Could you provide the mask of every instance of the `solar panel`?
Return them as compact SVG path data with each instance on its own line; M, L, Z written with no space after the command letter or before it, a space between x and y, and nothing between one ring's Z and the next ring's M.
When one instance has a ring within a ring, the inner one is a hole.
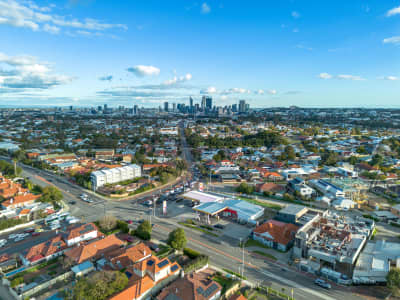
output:
M210 287L209 286L205 292L204 290L203 296L207 298L211 296L209 295L212 295L218 288L218 287L214 282Z
M176 271L178 268L178 266L177 265L173 265L171 269L172 272Z
M198 287L196 290L198 294L204 295L203 294L204 291L202 287Z
M148 260L147 263L148 266L152 266L154 263L154 261L152 260Z
M157 264L158 267L161 268L167 265L169 264L167 263L169 263L167 259L164 260Z

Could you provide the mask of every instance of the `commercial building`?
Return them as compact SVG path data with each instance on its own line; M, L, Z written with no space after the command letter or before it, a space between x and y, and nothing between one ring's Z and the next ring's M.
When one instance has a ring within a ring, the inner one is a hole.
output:
M366 284L385 283L387 274L390 270L391 267L400 268L400 243L387 242L383 240L380 240L376 242L369 241L365 247L358 260L354 269L353 276L353 282L357 284Z
M126 180L135 179L133 178L141 177L141 168L137 165L133 164L125 166L111 169L108 169L92 172L91 176L91 180L93 189L96 189L107 184L112 184L120 182Z
M292 246L294 241L295 235L299 227L294 225L290 223L286 223L274 220L269 220L269 221L256 227L252 232L252 239L256 240L269 247L282 251L286 251Z
M294 257L310 259L322 266L329 267L334 270L346 274L351 274L354 265L361 251L372 232L375 226L374 221L372 220L359 217L353 219L348 217L337 215L326 210L325 212L318 214L297 231L293 252Z

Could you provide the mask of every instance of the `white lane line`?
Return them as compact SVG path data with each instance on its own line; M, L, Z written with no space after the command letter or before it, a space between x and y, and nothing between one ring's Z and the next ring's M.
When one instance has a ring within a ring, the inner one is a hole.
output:
M261 269L258 269L257 271L269 277L273 278L297 289L299 289L305 292L321 298L321 299L330 300L336 300L336 299L326 295L319 292L305 287L297 283L287 279L283 278L272 273Z

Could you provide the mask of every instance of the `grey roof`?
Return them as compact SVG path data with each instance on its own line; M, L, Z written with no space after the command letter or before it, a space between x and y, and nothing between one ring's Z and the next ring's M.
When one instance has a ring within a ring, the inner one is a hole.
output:
M279 213L283 214L296 215L302 211L302 210L306 208L305 206L299 205L291 204L287 206L279 211Z

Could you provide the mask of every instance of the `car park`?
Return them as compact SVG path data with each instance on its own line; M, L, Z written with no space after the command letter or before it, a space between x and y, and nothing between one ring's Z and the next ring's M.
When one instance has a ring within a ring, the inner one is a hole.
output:
M315 280L314 283L315 284L326 289L331 289L331 285L324 280L318 278L318 279Z

